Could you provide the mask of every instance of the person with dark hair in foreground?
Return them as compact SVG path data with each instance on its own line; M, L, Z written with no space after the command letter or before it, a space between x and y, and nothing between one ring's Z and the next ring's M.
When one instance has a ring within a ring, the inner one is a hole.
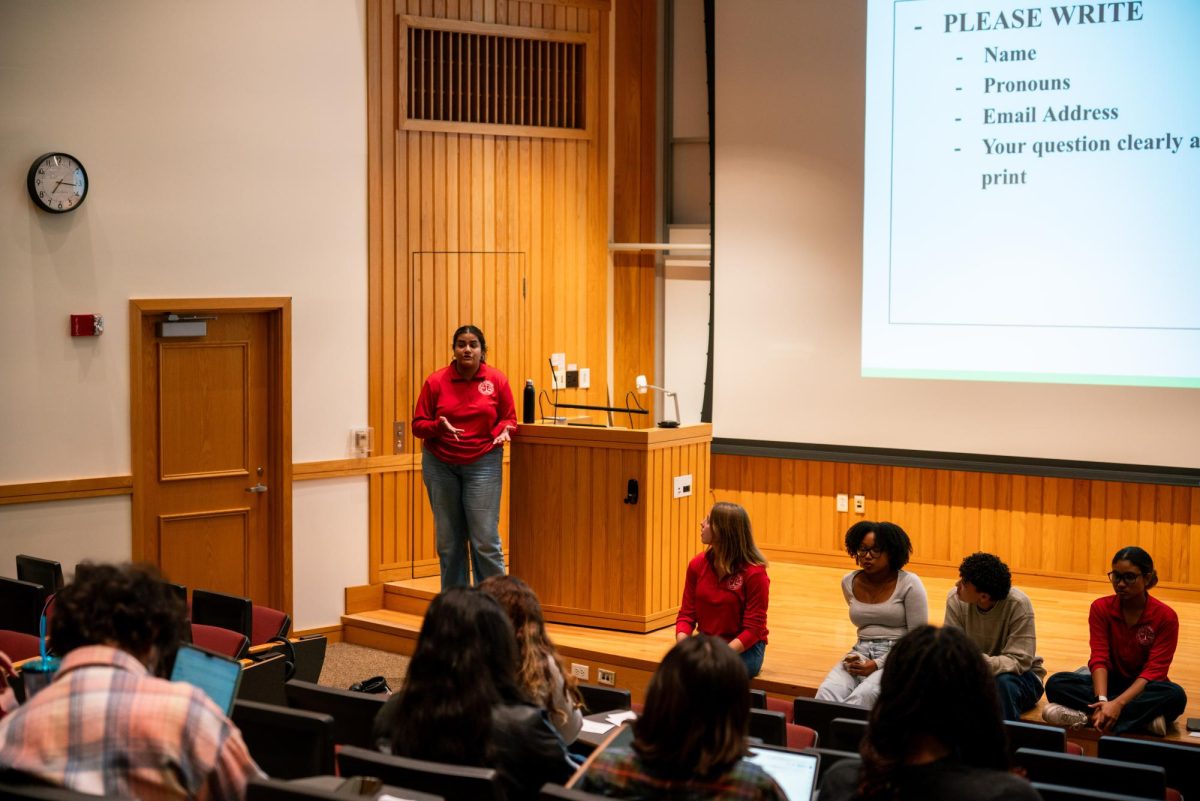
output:
M1032 603L1022 591L1013 587L1009 568L994 554L979 552L966 557L960 564L958 582L947 598L944 625L960 627L980 648L995 677L1003 716L1007 720L1020 720L1022 713L1035 707L1043 692L1044 669L1041 657L1036 656L1036 636Z
M524 580L514 576L491 576L480 585L480 589L497 600L512 622L516 639L518 660L518 682L529 698L547 710L554 726L567 744L574 742L582 726L582 700L573 676L564 671L556 650L547 633L541 606L537 596Z
M701 634L678 641L663 660L648 685L643 713L635 722L632 749L610 748L599 755L583 775L577 789L610 797L650 800L737 799L744 801L787 801L781 789L759 766L745 760L749 714L749 680L740 659L720 638Z
M926 591L919 577L903 569L912 553L912 544L906 532L895 523L860 521L847 530L845 541L846 552L855 559L860 568L847 574L841 582L851 621L858 628L858 640L849 653L829 671L814 696L819 700L836 701L871 707L878 696L882 670L889 651L897 640L908 632L928 622L928 603Z
M489 767L497 770L508 800L534 799L545 782L564 783L577 769L544 710L532 704L520 688L517 677L517 647L510 621L495 599L475 588L456 587L443 591L429 604L402 689L390 697L376 718L375 740L389 742L395 755L449 764Z
M1006 737L1000 715L992 672L975 643L959 628L924 625L905 636L891 649L878 700L871 712L867 732L861 747L862 761L844 760L828 770L821 784L820 801L842 801L851 797L865 801L1036 801L1040 796L1027 781L1008 772Z
M742 506L728 502L717 502L700 524L700 539L707 549L692 559L687 568L683 595L676 623L676 640L685 639L695 631L721 637L741 658L751 679L761 672L767 641L767 614L770 582L766 570L766 560L755 544L748 514Z
M1090 647L1089 672L1056 673L1046 683L1047 706L1043 709L1043 719L1049 723L1077 728L1090 723L1103 734L1142 731L1164 737L1187 705L1185 690L1167 678L1178 641L1180 623L1174 610L1148 593L1159 581L1151 556L1140 547L1131 546L1120 549L1112 558L1112 570L1108 575L1115 593L1093 601L1089 613Z
M201 801L243 798L248 778L261 776L236 727L200 688L159 678L173 660L186 625L186 607L149 567L80 564L73 581L57 593L49 640L63 661L52 683L0 722L0 769L10 769L33 779L88 794L143 799L193 799Z

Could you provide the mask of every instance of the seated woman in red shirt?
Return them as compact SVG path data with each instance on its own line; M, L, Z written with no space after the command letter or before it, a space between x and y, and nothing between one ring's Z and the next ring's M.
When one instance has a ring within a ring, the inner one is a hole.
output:
M1097 599L1091 606L1089 617L1091 655L1088 665L1090 676L1083 673L1057 673L1046 682L1046 697L1050 702L1042 712L1045 722L1077 728L1091 722L1102 734L1144 730L1163 737L1187 705L1186 691L1168 679L1168 671L1176 649L1179 630L1178 616L1170 607L1147 594L1159 580L1149 553L1137 546L1121 548L1113 557L1110 577L1116 594Z
M721 638L740 656L751 679L761 670L767 639L767 613L769 586L765 559L754 543L749 517L744 508L734 503L717 502L701 524L701 542L709 548L693 558L688 566L683 597L676 625L677 641L690 636L694 630Z

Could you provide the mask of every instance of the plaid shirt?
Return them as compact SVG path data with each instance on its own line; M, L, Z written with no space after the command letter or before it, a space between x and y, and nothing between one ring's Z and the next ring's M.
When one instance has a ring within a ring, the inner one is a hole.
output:
M126 797L150 801L189 799L221 801L243 799L248 778L262 775L250 756L238 730L203 692L193 686L152 677L141 663L130 654L107 646L86 646L69 652L52 684L0 721L0 768L13 768L50 783L88 794Z
M635 752L624 748L614 748L601 753L590 765L576 789L601 795L622 798L632 801L698 801L710 799L718 801L788 801L783 792L771 777L757 765L742 759L723 775L711 780L674 780L650 775Z

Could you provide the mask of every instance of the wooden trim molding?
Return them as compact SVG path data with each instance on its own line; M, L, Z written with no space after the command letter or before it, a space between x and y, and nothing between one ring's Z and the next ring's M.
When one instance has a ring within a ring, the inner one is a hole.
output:
M101 477L40 482L0 485L0 505L17 504L122 495L133 495L133 480L131 475Z
M401 472L417 469L416 456L409 454L298 463L293 466L293 480L298 481Z

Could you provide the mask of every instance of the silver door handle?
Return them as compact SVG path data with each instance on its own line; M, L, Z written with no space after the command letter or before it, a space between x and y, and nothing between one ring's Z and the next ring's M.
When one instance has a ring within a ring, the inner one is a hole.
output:
M268 488L263 483L259 482L256 486L252 487L246 488L246 492L253 493L263 493L267 492Z

